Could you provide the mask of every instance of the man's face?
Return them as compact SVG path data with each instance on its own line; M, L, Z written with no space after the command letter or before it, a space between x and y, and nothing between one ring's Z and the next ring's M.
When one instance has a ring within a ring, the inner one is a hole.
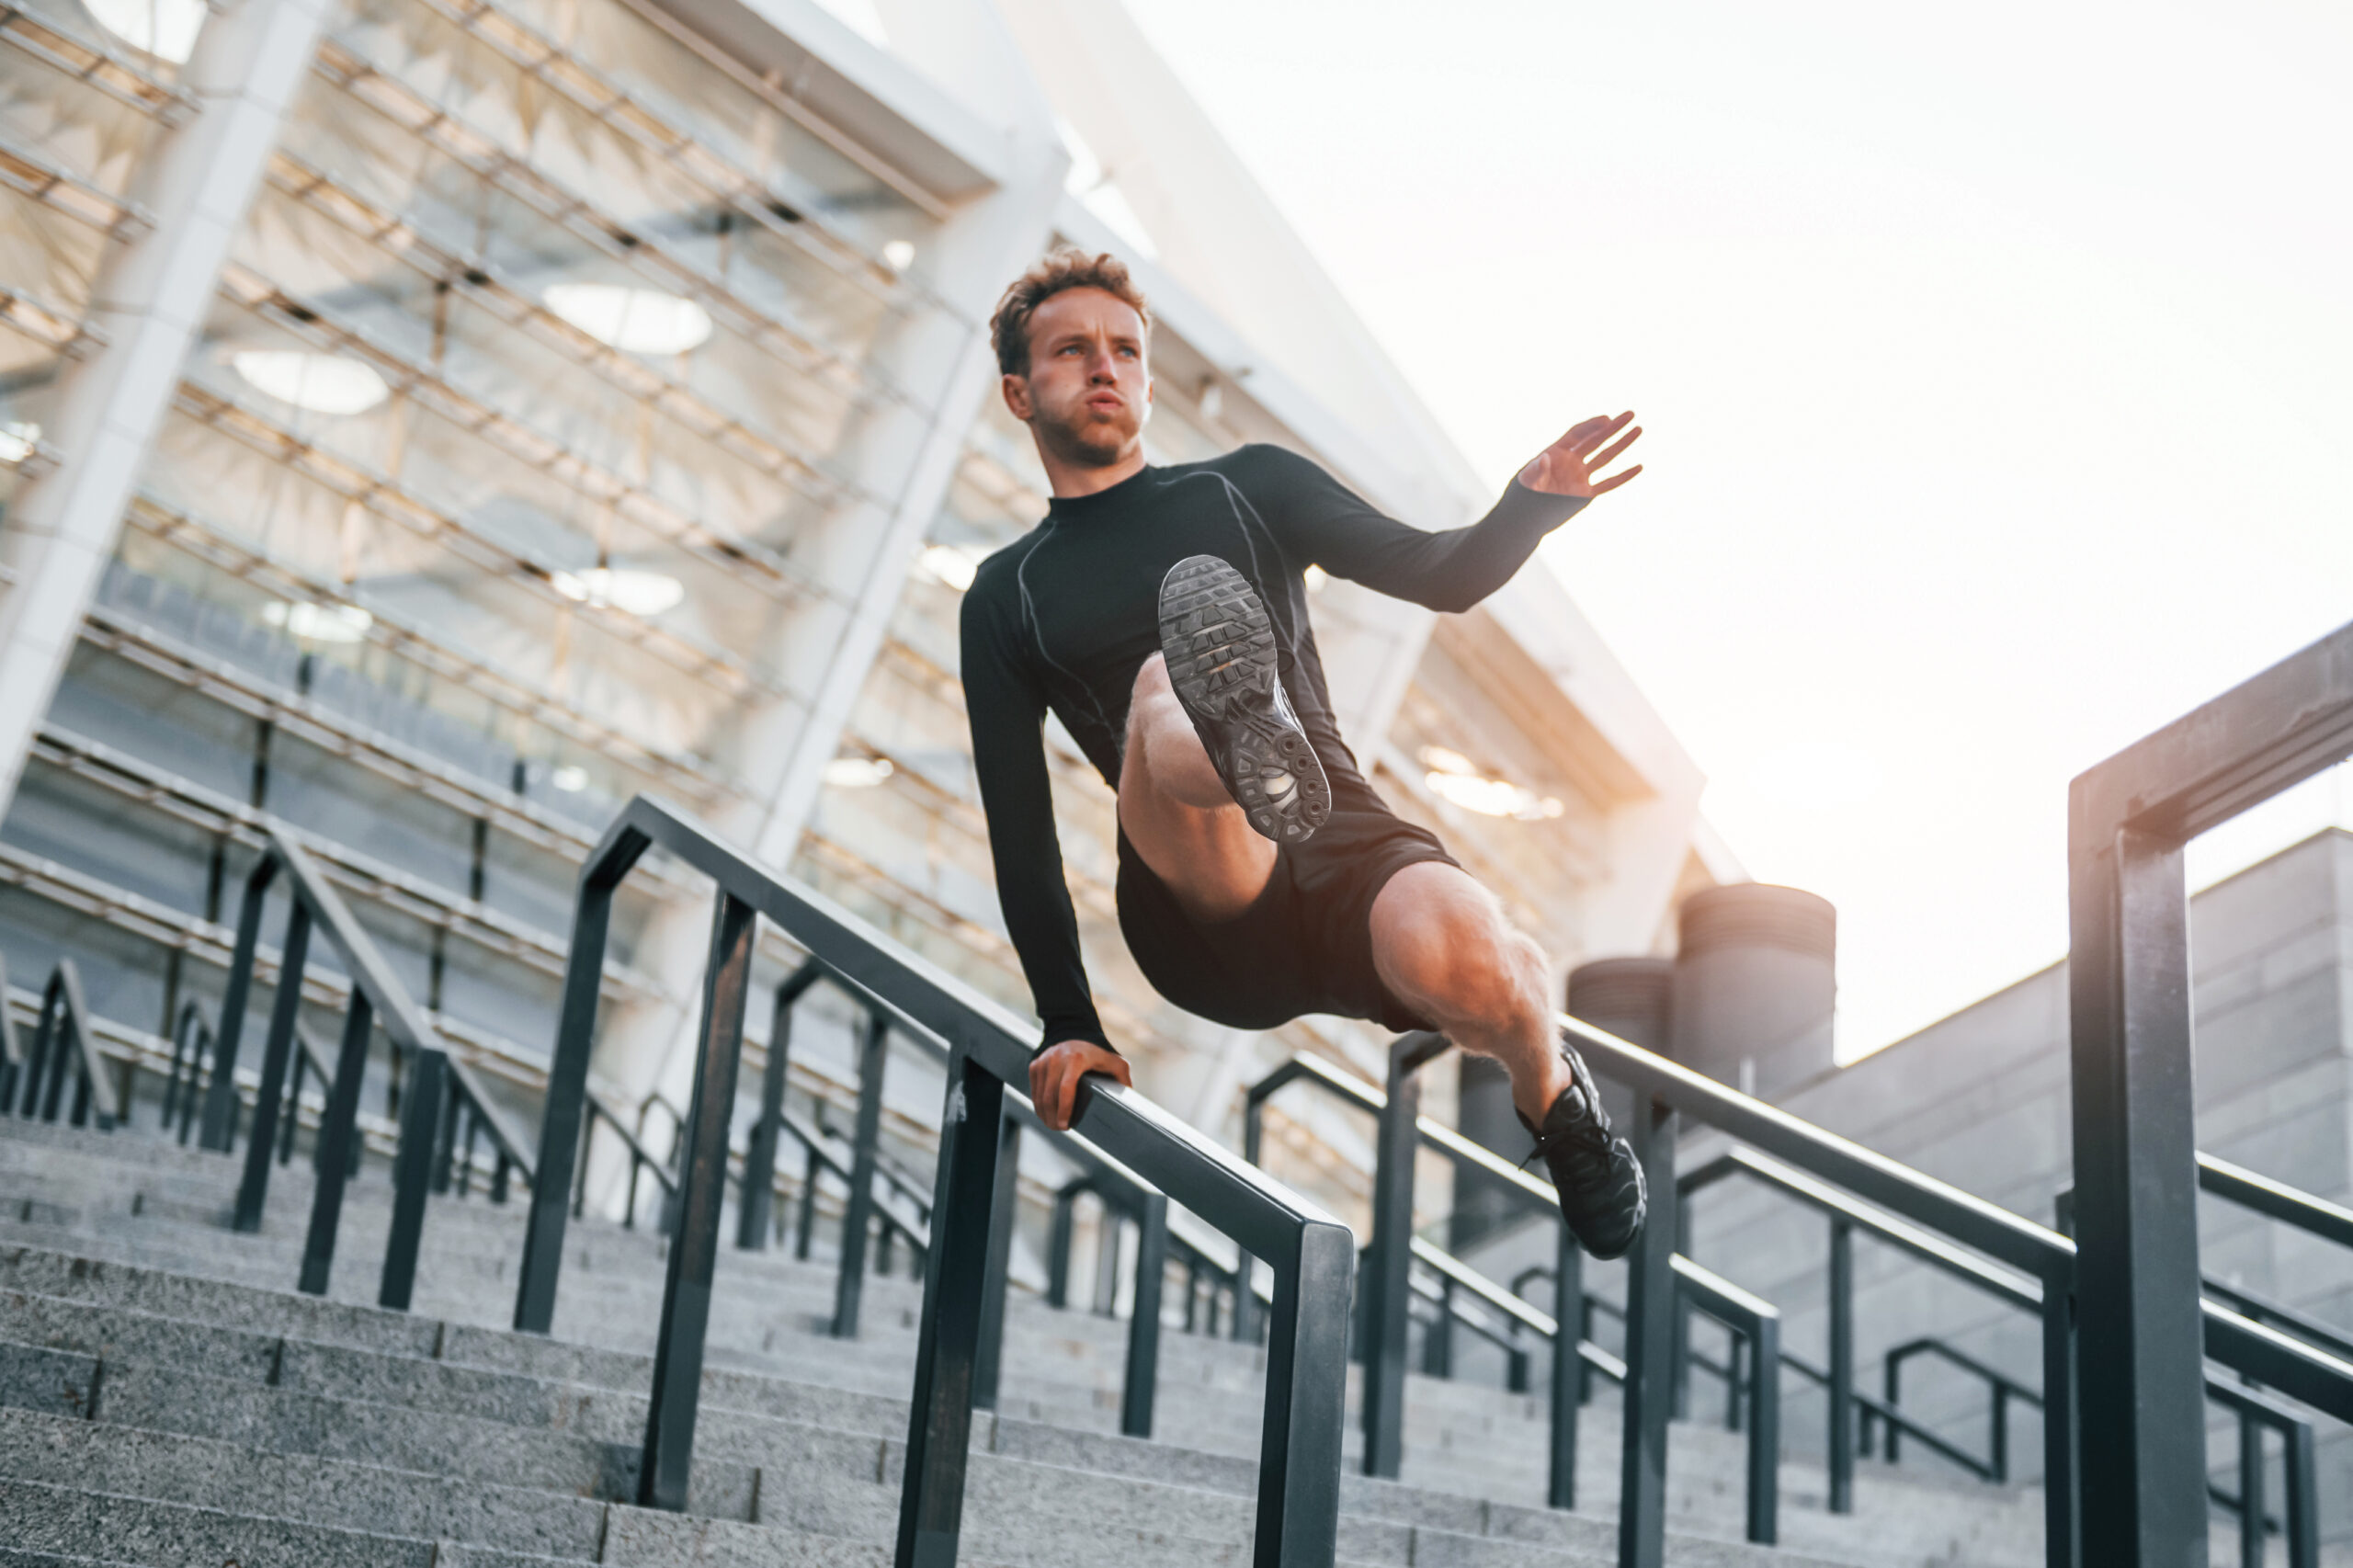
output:
M1027 376L1004 376L1002 384L1008 409L1030 426L1040 442L1054 457L1081 467L1106 467L1124 458L1136 447L1152 393L1142 317L1132 307L1103 290L1075 287L1052 295L1033 312L1029 324L1030 364Z

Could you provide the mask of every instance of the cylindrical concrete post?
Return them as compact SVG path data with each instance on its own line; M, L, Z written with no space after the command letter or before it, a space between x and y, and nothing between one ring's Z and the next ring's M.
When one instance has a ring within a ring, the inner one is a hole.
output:
M1746 882L1706 890L1687 898L1680 913L1680 951L1675 966L1671 1004L1671 1054L1682 1064L1750 1094L1768 1098L1833 1066L1836 914L1829 902L1799 889Z
M1671 1006L1675 971L1673 960L1647 957L1624 957L1590 960L1570 971L1564 1001L1565 1010L1573 1017L1643 1048L1664 1053L1670 1050ZM1632 1095L1622 1085L1602 1082L1602 1105L1615 1126L1625 1127L1631 1113Z

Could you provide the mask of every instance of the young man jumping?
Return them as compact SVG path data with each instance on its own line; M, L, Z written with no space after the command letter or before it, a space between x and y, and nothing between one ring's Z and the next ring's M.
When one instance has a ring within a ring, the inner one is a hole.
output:
M1646 1208L1641 1172L1623 1139L1613 1136L1587 1069L1553 1028L1548 960L1430 833L1391 813L1338 734L1308 616L1303 574L1309 566L1437 610L1466 611L1509 579L1550 530L1641 469L1595 478L1641 434L1630 414L1582 422L1525 466L1492 511L1473 526L1433 534L1385 517L1307 459L1263 444L1172 468L1147 464L1140 437L1151 403L1148 304L1115 257L1057 251L1010 286L991 322L1006 407L1030 428L1052 493L1047 519L981 565L961 609L962 679L1002 908L1045 1028L1030 1095L1050 1126L1068 1127L1079 1078L1093 1071L1132 1081L1101 1026L1086 975L1052 813L1041 722L1052 710L1118 796L1118 906L1122 932L1141 971L1171 1003L1228 1027L1264 1030L1313 1012L1370 1019L1394 1029L1432 1028L1508 1069L1516 1107L1552 1174L1565 1220L1588 1252L1611 1258L1632 1245Z

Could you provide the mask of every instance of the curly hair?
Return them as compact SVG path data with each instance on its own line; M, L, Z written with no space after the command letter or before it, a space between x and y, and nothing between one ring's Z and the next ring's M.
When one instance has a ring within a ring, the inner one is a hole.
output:
M1001 374L1027 376L1029 369L1029 325L1035 310L1053 295L1071 289L1092 288L1107 291L1133 308L1142 320L1148 343L1153 317L1144 295L1133 281L1125 264L1110 253L1089 254L1066 245L1051 251L1013 282L1005 291L990 321L991 339Z

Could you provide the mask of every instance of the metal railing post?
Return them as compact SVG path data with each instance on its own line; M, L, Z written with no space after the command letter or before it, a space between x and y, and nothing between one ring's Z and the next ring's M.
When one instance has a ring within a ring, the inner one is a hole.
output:
M394 1161L392 1206L378 1304L390 1310L407 1311L411 1303L429 1194L441 1103L449 1093L449 1063L445 1053L435 1048L415 1050L403 1100L399 1141ZM563 1194L559 1187L555 1199L560 1209ZM541 1195L536 1187L532 1194L535 1207Z
M2076 1383L2076 1307L2072 1267L2064 1261L2047 1266L2041 1279L2041 1316L2046 1562L2052 1568L2072 1568L2081 1561L2081 1510L2075 1442L2081 1408Z
M2314 1435L2311 1423L2297 1420L2282 1427L2283 1447L2282 1460L2288 1568L2318 1568L2320 1558Z
M1853 1512L1854 1449L1854 1300L1852 1225L1845 1220L1833 1220L1830 1231L1828 1328L1828 1510L1836 1515Z
M266 855L248 876L240 910L237 938L225 984L211 1063L211 1080L203 1108L199 1143L201 1148L224 1153L231 1151L237 1111L234 1075L252 983L257 965L257 949L267 890L278 870L276 858Z
M1273 1301L1267 1326L1267 1371L1254 1568L1329 1563L1336 1560L1350 1293L1357 1271L1354 1237L1336 1223L1300 1226L1281 1255L1266 1258L1273 1271Z
M358 1136L356 1120L373 1021L372 1007L358 985L353 987L333 1080L318 1134L313 1200L298 1288L303 1293L324 1296L328 1287L352 1147Z
M1000 1115L998 1129L999 1144L992 1198L990 1243L983 1285L983 1312L974 1374L973 1404L980 1409L995 1409L1001 1373L1011 1253L1017 1215L1017 1184L1020 1125L1011 1115Z
M581 1161L584 1177L587 1079L615 889L652 842L643 832L617 823L592 854L580 879L563 980L558 1025L547 1073L539 1149L540 1167L532 1185L513 1324L517 1331L548 1334L554 1312L575 1161ZM404 1115L404 1159L409 1142Z
M233 1220L233 1229L240 1233L256 1233L261 1225L267 1197L283 1084L291 1056L312 925L309 909L299 896L291 900L253 1122Z
M1650 1213L1629 1258L1619 1568L1663 1568L1668 1426L1672 1410L1674 1324L1677 1289L1672 1265L1678 1195L1675 1176L1676 1117L1664 1105L1637 1098L1631 1141L1648 1186Z
M668 1248L665 1290L638 1484L639 1506L682 1512L687 1506L690 1464L727 1170L728 1145L757 922L753 907L723 891L718 895L702 998L702 1015L679 1186L679 1221Z
M1435 1318L1425 1331L1423 1363L1423 1374L1435 1379L1451 1380L1452 1354L1455 1305L1453 1281L1442 1278L1438 1284L1439 1297Z
M839 1338L858 1337L869 1232L872 1219L884 1076L887 1064L889 1021L879 1010L869 1013L859 1050L859 1092L848 1196L845 1210L831 1334Z
M2239 1476L2239 1553L2241 1568L2264 1568L2267 1544L2268 1486L2265 1474L2264 1434L2262 1427L2244 1407L2237 1414L2237 1455Z
M1583 1398L1586 1366L1579 1350L1583 1322L1582 1251L1565 1225L1556 1226L1554 1318L1558 1326L1553 1344L1550 1384L1551 1406L1548 1499L1550 1507L1566 1510L1575 1507L1577 1425Z
M1882 1374L1882 1390L1883 1403L1891 1412L1896 1410L1900 1404L1904 1356L1892 1354L1885 1360ZM1902 1433L1899 1424L1892 1420L1886 1424L1883 1449L1885 1462L1892 1465L1899 1461Z
M894 1560L896 1568L949 1568L957 1561L988 1265L996 1222L1010 1223L1011 1214L995 1211L1005 1085L961 1048L949 1061L933 1210L933 1244L927 1264Z
M1992 1386L1989 1416L1989 1467L1993 1471L1992 1481L1997 1484L2006 1484L2009 1478L2008 1438L2009 1388L2006 1383L1995 1382Z
M1234 1280L1234 1304L1230 1336L1237 1343L1249 1343L1260 1330L1259 1307L1253 1286L1256 1260L1246 1249L1237 1249ZM1266 1105L1264 1096L1255 1087L1245 1095L1244 1117L1244 1161L1254 1167L1263 1168L1263 1126Z
M1410 1312L1410 1260L1420 1085L1416 1047L1426 1044L1423 1036L1409 1034L1392 1043L1385 1107L1377 1124L1371 1236L1362 1274L1364 1302L1362 1426L1364 1474L1395 1480L1402 1465L1404 1403Z
M1673 1417L1679 1421L1690 1420L1691 1324L1693 1308L1679 1291L1672 1316ZM1688 1257L1693 1246L1688 1206L1677 1205L1675 1251Z
M1746 1402L1747 1438L1747 1538L1751 1542L1770 1545L1778 1542L1778 1466L1780 1455L1779 1384L1780 1362L1779 1326L1778 1319L1763 1318L1747 1332Z
M794 1256L797 1261L809 1261L816 1220L817 1180L820 1169L818 1151L812 1145L804 1148L804 1168L797 1205Z
M807 963L776 988L759 1112L751 1131L740 1188L736 1245L739 1250L764 1250L767 1244L788 1072L792 1013L797 1001L821 971L813 962Z
M1147 1193L1137 1219L1139 1240L1134 1273L1127 1360L1121 1401L1121 1431L1124 1436L1147 1438L1152 1435L1161 1330L1161 1318L1168 1250L1167 1199L1157 1191Z
M1047 1304L1057 1309L1067 1309L1070 1268L1074 1241L1076 1199L1088 1187L1085 1177L1065 1184L1056 1194L1051 1213L1048 1249L1048 1274Z

